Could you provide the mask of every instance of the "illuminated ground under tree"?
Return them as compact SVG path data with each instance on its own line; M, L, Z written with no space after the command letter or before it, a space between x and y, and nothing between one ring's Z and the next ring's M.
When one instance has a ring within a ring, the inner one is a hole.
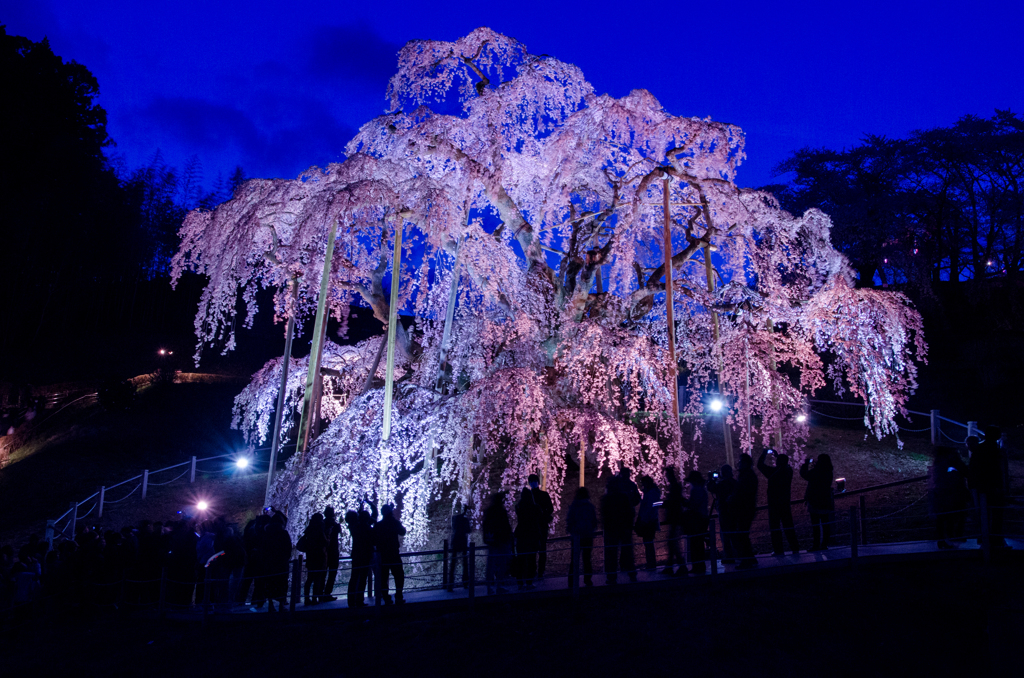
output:
M308 315L316 305L329 225L338 222L328 305L343 320L350 304L365 304L386 324L394 229L403 228L404 259L399 306L416 317L410 332L400 328L392 439L381 441L383 388L363 388L382 339L326 348L324 414L331 422L302 461L295 455L274 487L275 500L290 507L295 526L326 503L353 508L364 493L401 501L413 544L425 542L428 507L469 500L478 511L489 490L521 487L530 472L543 472L557 502L569 459L589 449L588 468L616 470L621 464L660 478L665 464L694 465L691 442L673 443L665 300L662 198L669 180L678 364L688 382L684 412L702 412L705 391L729 394L731 419L745 450L782 432L784 446L796 451L804 429L795 419L809 393L829 380L865 400L865 423L877 436L896 433L895 418L916 386L915 360L925 356L920 317L900 294L855 288L847 260L830 245L828 216L814 210L797 217L780 210L772 195L735 186L735 170L744 157L742 131L734 126L668 114L648 91L637 90L620 99L596 94L577 68L548 56L532 56L521 43L483 28L455 42L413 41L403 48L388 93L391 112L367 123L349 145L344 163L309 170L295 180L252 180L213 212L193 211L184 224L174 275L190 268L210 277L195 324L200 343L235 343L231 328L240 289L252 322L258 286L277 287L276 315ZM280 377L280 359L263 368L236 401L236 420L254 442L266 441ZM441 338L453 271L460 276L452 337L442 365ZM294 361L287 405L290 417L301 400L302 361ZM295 307L286 287L296 275L301 289ZM711 256L715 291L709 292L704 256Z

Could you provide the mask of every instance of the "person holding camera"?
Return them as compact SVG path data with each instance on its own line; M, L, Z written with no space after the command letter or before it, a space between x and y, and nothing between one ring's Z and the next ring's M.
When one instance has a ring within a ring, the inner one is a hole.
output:
M736 560L736 552L733 538L736 530L736 523L732 500L736 490L736 483L731 466L727 464L722 466L720 472L712 472L708 485L708 490L714 495L713 510L716 505L719 516L723 553L722 564L734 564Z
M834 511L834 496L832 488L834 470L829 454L821 454L815 462L811 456L806 459L800 469L800 475L807 483L805 498L812 524L812 547L809 552L827 551Z
M784 556L783 530L794 556L799 553L799 545L793 519L791 505L791 490L793 471L789 463L788 455L776 454L774 450L768 449L762 451L756 467L767 480L767 492L770 530L774 556ZM775 458L775 467L767 465L766 460L769 455Z
M660 530L659 513L659 507L661 503L661 493L655 482L648 475L640 476L640 483L643 489L643 493L636 520L635 531L641 538L644 544L647 570L652 571L656 570L656 551L654 541L656 533Z

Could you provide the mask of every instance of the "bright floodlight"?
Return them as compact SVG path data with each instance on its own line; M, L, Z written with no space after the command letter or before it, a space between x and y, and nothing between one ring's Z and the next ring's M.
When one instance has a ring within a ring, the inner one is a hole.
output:
M710 409L714 412L719 412L722 408L723 404L720 400L716 398L716 399L712 400L710 404Z
M206 511L208 507L208 503L204 500L202 500L197 503L196 508L200 511Z
M166 349L160 349L159 352L160 355L164 355L167 353Z
M796 421L799 423L803 423L807 420L807 416L806 415L801 413L796 417Z
M248 467L249 461L247 457L241 457L236 460L236 466L240 469L244 469Z

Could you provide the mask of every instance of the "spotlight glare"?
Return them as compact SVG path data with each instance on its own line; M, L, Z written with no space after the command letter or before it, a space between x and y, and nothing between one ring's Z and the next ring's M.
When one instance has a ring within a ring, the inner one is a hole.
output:
M249 461L247 457L241 457L236 460L236 466L240 469L244 469L248 467Z
M208 504L205 500L201 500L196 504L196 508L200 511L206 511L208 508Z
M710 409L714 412L719 412L722 408L723 404L722 404L721 400L717 399L712 400L710 404Z
M804 414L799 414L796 418L796 422L802 423L806 421L808 417Z

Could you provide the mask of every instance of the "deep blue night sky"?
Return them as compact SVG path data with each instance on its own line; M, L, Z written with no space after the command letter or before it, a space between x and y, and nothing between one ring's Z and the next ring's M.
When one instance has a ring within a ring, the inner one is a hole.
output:
M294 176L307 166L335 161L356 129L384 108L384 91L400 46L410 38L454 39L483 24L523 41L533 53L547 53L580 66L597 91L621 96L636 88L647 88L674 114L705 117L740 125L746 131L748 159L738 175L740 184L756 186L771 182L771 168L798 147L849 147L868 133L901 136L914 129L948 125L964 114L991 115L995 108L1024 110L1024 2L915 2L778 3L600 3L338 2L329 4L215 0L148 3L95 0L0 0L0 20L10 33L38 40L47 35L56 54L83 63L98 77L111 135L129 168L145 164L158 147L169 163L181 166L193 153L201 159L207 184L240 163L249 176Z

